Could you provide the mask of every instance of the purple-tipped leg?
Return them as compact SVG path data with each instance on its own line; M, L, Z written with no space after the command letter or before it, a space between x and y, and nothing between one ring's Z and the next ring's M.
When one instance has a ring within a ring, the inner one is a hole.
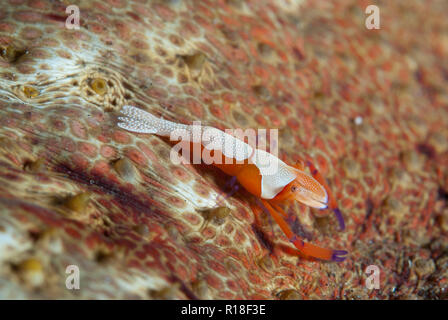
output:
M334 212L339 223L340 229L340 231L344 231L345 229L345 224L344 219L340 210L338 209L340 208L337 208L333 209L333 213Z
M341 262L345 260L348 253L347 251L343 250L334 250L331 259L331 261L336 262Z
M237 192L239 189L239 185L238 185L236 177L232 177L226 184L225 187L226 189L230 187L230 191L226 192L226 193L225 197L221 197L221 199L219 199L217 204L220 205L227 199ZM218 198L220 197L218 194Z

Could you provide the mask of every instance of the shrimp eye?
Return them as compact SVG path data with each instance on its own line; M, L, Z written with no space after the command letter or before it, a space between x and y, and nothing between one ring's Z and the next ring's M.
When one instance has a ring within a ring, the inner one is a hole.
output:
M291 188L291 192L296 192L297 191L297 187L296 186L292 186Z

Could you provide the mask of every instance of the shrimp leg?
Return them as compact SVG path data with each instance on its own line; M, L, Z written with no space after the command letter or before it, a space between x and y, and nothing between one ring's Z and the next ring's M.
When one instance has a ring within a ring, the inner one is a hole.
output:
M302 253L307 256L329 261L339 262L344 261L346 257L347 251L343 250L333 250L324 248L308 243L304 242L301 238L294 234L290 228L281 215L287 215L284 213L278 213L271 205L268 201L262 199L262 204L266 207L273 218L280 227L290 242Z
M219 194L217 198L221 197L222 198L218 200L217 204L218 206L222 204L223 202L229 198L238 191L240 186L238 185L236 177L232 177L226 184L224 188L226 188L224 189L230 188L230 191L226 192L226 195L224 196L220 196Z

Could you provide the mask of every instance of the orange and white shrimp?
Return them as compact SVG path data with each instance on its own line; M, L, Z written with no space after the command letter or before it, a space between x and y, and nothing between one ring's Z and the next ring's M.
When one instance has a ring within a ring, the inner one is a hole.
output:
M150 133L185 141L192 147L188 150L200 150L203 155L205 150L213 153L213 159L221 160L211 163L227 174L235 177L244 188L259 199L282 230L290 242L304 255L324 260L340 262L344 260L348 251L327 249L305 242L293 232L285 220L287 214L279 207L280 203L296 200L313 208L324 209L329 206L335 213L342 230L345 226L342 215L325 181L311 162L306 161L312 175L305 174L304 167L299 163L292 166L288 165L277 157L263 150L254 148L245 142L218 129L210 127L203 127L204 134L197 136L193 126L177 123L156 117L149 113L133 106L124 106L121 111L126 117L119 117L120 122L117 126L130 131L140 133ZM275 172L266 172L266 159L270 168L275 167Z

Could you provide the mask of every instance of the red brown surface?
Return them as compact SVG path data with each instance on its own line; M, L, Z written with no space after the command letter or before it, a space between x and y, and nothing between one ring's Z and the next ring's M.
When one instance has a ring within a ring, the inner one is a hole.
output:
M368 1L150 1L38 1L4 0L0 6L0 298L138 298L285 299L446 298L448 257L447 152L448 13L447 1L380 1L381 30L366 30L364 23ZM196 120L221 128L280 128L280 156L289 163L309 155L327 178L346 219L347 231L339 233L335 218L296 204L288 210L299 234L312 234L314 243L351 251L348 259L341 264L307 261L284 251L289 245L279 229L267 218L257 227L250 205L253 199L243 191L220 203L227 208L224 215L206 210L217 205L228 177L214 169L203 166L175 166L169 160L170 145L159 137L127 133L116 126L117 112L125 102L173 120L187 123ZM64 29L65 7L74 2L81 8L81 29ZM365 268L373 263L381 269L381 289L365 289ZM78 265L81 275L81 290L67 290L65 284L67 265Z

